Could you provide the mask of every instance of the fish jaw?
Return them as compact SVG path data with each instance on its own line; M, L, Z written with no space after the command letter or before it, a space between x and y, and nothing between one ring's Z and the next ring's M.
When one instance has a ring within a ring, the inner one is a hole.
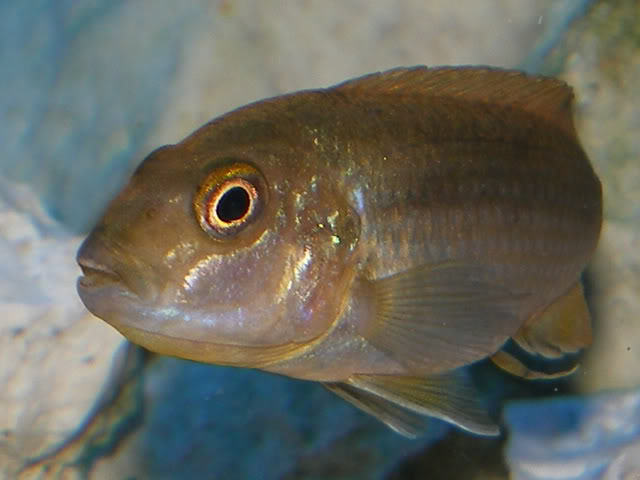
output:
M293 239L283 240L283 235L268 231L251 247L226 255L214 253L195 257L177 256L190 263L187 267L176 262L176 254L152 264L145 262L135 248L135 242L124 236L118 236L118 230L103 224L98 226L85 241L78 252L77 260L84 274L77 282L78 292L83 302L92 313L114 327L130 340L155 352L210 363L243 366L266 362L277 351L288 357L289 351L301 348L326 330L340 307L340 302L328 302L326 292L337 289L351 277L341 269L335 269L336 282L321 288L313 282L317 275L308 244L309 236L298 246ZM235 284L248 287L249 295L241 291ZM260 258L270 258L268 263L260 262ZM322 229L319 235L323 238L328 235Z
M78 294L88 310L100 318L110 318L107 308L110 304L121 306L123 302L130 303L136 296L126 285L119 274L110 266L106 262L95 259L95 251L94 242L90 236L83 243L77 255L77 262L81 269L83 275L78 278L76 286Z
M85 240L78 253L77 261L84 274L77 280L77 291L87 309L117 330L130 341L156 353L201 362L232 366L268 369L268 365L281 362L301 354L312 347L314 339L304 342L285 341L279 344L277 337L266 344L254 344L248 335L248 343L234 342L219 333L223 327L238 331L251 322L243 308L232 305L210 305L208 309L197 303L193 308L179 301L180 293L166 286L163 292L150 285L141 289L142 281L138 278L137 285L133 275L127 271L127 262L117 258L117 254L122 255L122 250L106 247L108 241L97 230ZM264 311L266 317L275 317L277 313Z
M105 236L98 231L94 231L83 243L78 252L76 260L82 271L83 275L78 278L76 286L79 296L89 311L117 329L122 325L128 324L131 318L144 318L145 303L154 301L157 296L157 291L152 285L142 280L143 276L130 274L130 269L123 268L125 263L122 249L108 246Z
M267 365L296 355L298 351L306 349L308 345L294 343L261 347L241 345L218 344L213 342L194 339L191 332L180 331L177 327L184 326L186 313L175 307L158 309L146 304L123 283L118 275L107 267L89 259L79 258L78 261L84 273L77 281L77 289L82 301L91 312L109 324L132 342L158 354L207 363L254 368L263 368ZM202 320L193 323L204 324Z

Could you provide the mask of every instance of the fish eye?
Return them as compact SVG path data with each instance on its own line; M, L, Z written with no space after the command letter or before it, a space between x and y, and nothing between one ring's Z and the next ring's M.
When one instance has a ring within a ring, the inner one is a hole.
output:
M200 187L194 199L194 208L197 220L204 231L217 238L225 238L240 231L250 224L259 213L264 203L264 196L266 192L261 174L253 166L243 163L235 163L220 168L209 174L204 182Z

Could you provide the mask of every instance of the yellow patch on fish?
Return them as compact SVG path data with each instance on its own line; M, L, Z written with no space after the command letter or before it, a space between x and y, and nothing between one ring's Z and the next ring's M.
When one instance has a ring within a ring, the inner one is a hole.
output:
M478 434L496 434L499 428L489 417L464 366L486 358L509 373L526 378L550 378L571 373L573 367L549 373L526 365L507 343L530 355L555 360L590 344L590 320L579 279L598 242L602 208L601 185L577 139L572 118L572 89L556 79L485 67L414 67L367 75L327 89L305 91L257 102L215 119L178 144L161 148L147 157L82 246L77 257L84 274L77 283L84 305L136 343L156 352L203 362L256 368L325 384L329 389L406 436L419 435L431 415Z

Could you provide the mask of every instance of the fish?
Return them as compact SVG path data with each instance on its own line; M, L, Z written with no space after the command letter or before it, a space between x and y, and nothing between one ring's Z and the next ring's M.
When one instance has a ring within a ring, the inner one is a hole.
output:
M430 417L440 418L474 435L499 435L500 427L483 402L468 367L483 360L512 376L528 379L555 378L573 373L578 362L565 362L592 342L591 321L580 278L597 246L602 222L602 186L579 140L573 123L573 90L561 80L492 67L473 66L435 67L415 66L369 74L327 88L294 92L244 106L214 119L177 144L162 147L147 155L79 248L77 260L82 272L76 288L87 309L122 333L130 341L156 353L200 362L255 369L319 383L404 436L416 437L428 430Z

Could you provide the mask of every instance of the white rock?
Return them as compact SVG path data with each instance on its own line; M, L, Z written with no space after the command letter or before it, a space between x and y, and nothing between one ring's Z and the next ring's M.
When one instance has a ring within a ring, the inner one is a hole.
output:
M11 185L2 180L0 187L0 402L0 477L12 478L23 462L40 454L53 447L80 425L104 384L109 372L112 354L122 338L117 332L88 314L75 292L75 280L79 272L75 260L75 253L81 239L66 233L41 210L36 196L28 187Z

